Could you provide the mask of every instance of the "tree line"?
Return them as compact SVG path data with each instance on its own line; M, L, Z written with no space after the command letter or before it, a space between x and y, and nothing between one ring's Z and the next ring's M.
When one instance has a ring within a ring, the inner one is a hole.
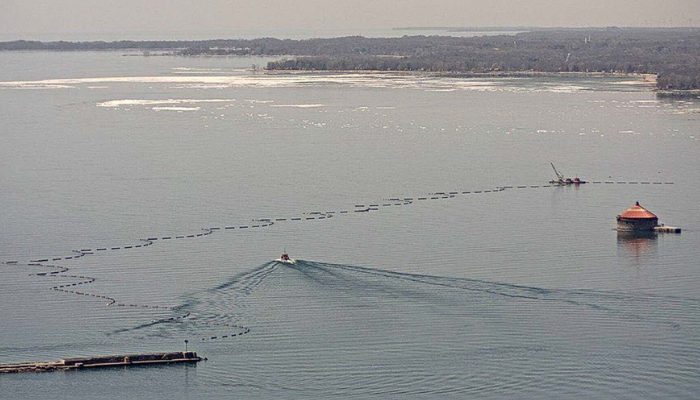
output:
M167 50L171 55L188 56L214 55L218 56L241 55L290 56L290 58L268 63L267 68L271 70L365 70L473 73L513 71L568 72L610 72L658 74L657 84L659 89L672 90L700 89L700 30L688 28L667 29L621 28L602 28L598 29L542 29L511 35L474 37L422 36L407 36L395 38L367 38L360 36L300 40L265 38L246 40L73 42L48 42L26 41L0 42L0 50L122 50L139 49L144 51Z

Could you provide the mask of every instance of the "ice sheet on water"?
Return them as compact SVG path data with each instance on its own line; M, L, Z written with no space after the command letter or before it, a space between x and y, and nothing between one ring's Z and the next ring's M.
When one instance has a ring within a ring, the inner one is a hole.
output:
M586 90L595 90L597 83L583 84L543 84L536 80L529 79L444 77L418 74L366 73L283 73L251 74L244 71L233 71L229 74L223 75L226 71L203 69L177 69L172 71L172 75L157 76L109 77L66 79L54 79L31 81L16 81L0 82L0 88L22 89L29 88L68 89L82 84L91 85L102 85L110 83L172 84L184 88L217 89L232 87L279 88L286 87L299 87L323 85L338 85L356 87L398 89L412 89L436 91L484 91L573 93Z
M211 103L226 103L235 102L235 99L121 99L119 100L113 100L102 102L97 104L98 107L103 107L116 108L124 106L133 106L137 105L148 106L160 106L184 104Z
M289 108L316 108L323 107L326 105L322 104L279 104L275 105L270 105L270 107Z
M179 111L177 112L186 111L197 111L201 109L201 107L175 107L161 106L159 107L152 107L152 110L157 111Z

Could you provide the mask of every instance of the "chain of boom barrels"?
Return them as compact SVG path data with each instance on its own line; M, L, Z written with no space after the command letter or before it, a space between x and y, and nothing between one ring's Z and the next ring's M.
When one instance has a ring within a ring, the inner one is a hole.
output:
M105 295L76 290L78 286L87 285L97 281L95 277L80 275L70 275L66 274L70 269L64 266L52 264L57 261L79 259L86 256L105 252L143 248L154 245L157 241L180 240L202 238L219 231L258 229L272 226L276 223L287 222L295 222L330 219L337 215L374 212L386 207L406 206L418 202L450 199L463 195L475 195L491 193L497 193L510 189L544 188L561 186L554 184L547 185L516 185L502 186L487 190L435 192L423 197L391 198L383 202L374 204L358 204L351 210L316 212L306 213L303 217L283 218L265 218L252 221L256 224L204 228L198 233L183 235L155 237L150 237L139 240L139 244L112 247L88 248L73 250L71 256L34 259L25 264L15 260L4 261L5 265L22 265L52 269L52 271L32 274L36 276L76 279L80 281L52 286L50 290L76 295L105 300L107 306L165 310L171 311L180 315L154 320L151 324L176 322L180 322L190 317L191 312L175 307L141 304L132 304L119 302L116 298ZM208 322L207 325L223 326L238 330L230 334L204 337L200 340L211 340L237 337L249 333L251 328L232 324ZM613 184L670 185L674 182L624 181L592 181L591 184Z

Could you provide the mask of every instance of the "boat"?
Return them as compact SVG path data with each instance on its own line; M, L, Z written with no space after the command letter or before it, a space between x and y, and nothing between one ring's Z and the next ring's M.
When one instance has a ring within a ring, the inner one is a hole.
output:
M549 181L550 185L551 184L562 186L571 185L578 185L587 183L586 181L582 180L578 177L573 178L564 178L564 175L559 172L555 167L553 163L550 163L558 179Z
M279 259L277 259L274 261L285 264L292 265L296 264L296 260L293 259L289 257L289 256L285 248L285 250Z

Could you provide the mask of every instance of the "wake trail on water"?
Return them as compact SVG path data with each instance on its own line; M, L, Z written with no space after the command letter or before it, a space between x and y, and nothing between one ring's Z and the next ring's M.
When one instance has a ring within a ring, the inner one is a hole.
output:
M7 260L1 264L11 267L45 268L49 271L29 275L47 278L64 278L73 282L51 286L50 290L72 295L89 297L105 301L107 306L168 311L173 315L136 326L115 330L112 334L140 330L163 324L188 322L196 325L207 317L200 317L200 321L193 317L189 307L196 305L196 301L175 307L131 303L118 300L115 296L76 289L96 282L98 278L86 275L68 275L69 268L56 262L73 261L106 253L143 250L164 241L177 242L202 239L219 232L245 232L271 227L280 223L301 223L357 215L367 215L386 209L409 206L426 202L449 200L462 197L492 195L510 190L557 188L557 185L505 185L485 190L458 190L434 192L420 197L396 197L363 204L355 204L354 208L307 212L295 217L282 217L253 219L251 223L243 225L227 224L200 229L199 231L176 235L150 236L132 244L76 249L70 255L36 258L27 261ZM344 270L368 275L462 290L483 292L511 298L567 302L573 305L585 305L591 308L606 307L595 302L577 300L573 294L583 297L583 292L569 292L571 299L566 299L557 291L473 280L463 280L422 275L414 275L347 265L336 265L301 261L295 268L311 280L326 279L313 271L325 271L326 275L341 279L339 272ZM249 294L279 268L278 263L270 262L233 278L217 287L217 291L232 289L241 295ZM591 184L628 184L670 185L674 182L637 182L592 181ZM224 337L238 336L249 332L250 328L232 323L222 323L226 327L240 329L235 335L229 334ZM410 294L406 288L394 288L397 296ZM216 321L209 321L210 326L220 324ZM219 338L217 334L203 339ZM584 298L593 294L586 292Z
M207 292L215 292L231 290L244 295L250 294L257 286L261 284L266 277L274 272L278 263L272 261L236 275ZM202 341L208 340L232 338L246 334L250 332L250 328L240 325L228 322L224 322L205 313L200 313L194 314L189 310L187 316L190 317L185 323L196 326L201 330L209 328L229 329L236 329L239 331L223 334L209 335L201 338ZM164 322L176 322L173 320L157 320L148 323L122 329L112 332L117 333L131 332L149 328ZM192 296L182 304L176 309L191 310L197 307L201 302Z
M700 336L700 301L675 296L582 289L549 288L480 279L402 272L406 267L397 263L391 269L297 259L297 264L266 263L192 295L186 306L209 323L239 323L253 327L255 334L249 338L239 366L215 368L205 379L216 383L233 374L243 381L257 382L268 391L294 382L299 390L311 388L341 397L364 392L369 397L390 393L403 397L408 393L442 393L479 394L528 389L552 393L562 387L562 378L575 385L613 385L615 380L633 379L640 368L681 370L691 374ZM612 381L599 381L601 370L610 372ZM219 336L206 338L214 343L226 338Z
M237 275L228 281L216 287L214 290L223 290L228 288L234 286L239 290L245 293L249 293L265 279L265 277L272 273L276 268L279 263L275 261L271 261L260 266L254 269Z
M408 285L425 285L470 292L477 292L517 300L539 302L552 302L604 312L632 320L652 321L676 329L681 328L681 323L675 320L676 313L672 312L664 316L644 307L662 303L672 308L698 313L700 309L700 304L697 300L678 297L647 294L634 294L582 289L553 289L465 278L458 278L408 273L343 264L332 264L308 261L303 261L295 266L305 277L315 281L328 283L334 280L334 288L338 286L338 281L355 282L350 285L356 288L367 288L374 284L358 278L358 275L366 275L396 282L404 282ZM314 270L321 271L326 275L323 279L319 273L309 273ZM397 289L387 289L387 293L397 294ZM346 274L341 274L340 271L346 271Z
M613 324L623 322L656 326L668 331L700 327L700 301L678 297L579 289L554 289L482 280L409 273L345 264L335 264L303 260L298 260L294 266L271 262L236 276L213 288L193 295L183 308L195 310L205 324L210 325L230 323L240 320L254 320L280 306L271 296L290 308L303 319L315 311L332 313L342 308L365 307L404 308L423 304L438 314L443 309L456 309L475 304L487 310L491 301L516 309L539 309L541 304L547 304L546 309L556 313L582 312L595 321L606 320ZM220 335L202 340L222 339ZM255 296L258 289L264 293ZM318 310L319 302L323 311ZM309 330L317 329L310 325Z

